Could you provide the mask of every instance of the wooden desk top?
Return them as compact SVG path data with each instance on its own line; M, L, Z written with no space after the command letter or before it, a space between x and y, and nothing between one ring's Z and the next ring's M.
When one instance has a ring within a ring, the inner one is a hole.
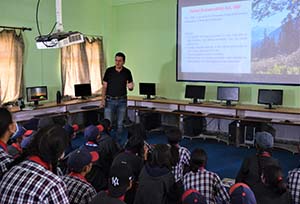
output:
M267 109L266 106L262 105L254 105L240 104L233 106L226 106L222 104L214 102L205 102L197 104L193 104L186 100L166 99L156 99L146 100L141 97L135 96L129 96L128 98L129 100L133 100L137 102L142 102L157 103L168 104L183 105L187 105L197 107L217 108L226 109L232 109L244 111L249 111L268 112L273 113L294 114L300 114L300 108L279 107L275 109Z
M129 96L128 99L129 101L142 102L156 103L167 104L187 106L202 107L211 108L228 109L232 109L240 111L248 111L267 112L271 113L292 114L300 114L300 108L289 108L281 107L274 109L268 109L264 108L267 106L253 105L246 105L240 104L233 106L225 106L219 103L213 102L205 102L198 104L193 104L188 102L190 101L186 100L166 99L156 99L146 100L142 98L144 97L134 96ZM67 106L86 103L90 102L99 101L101 100L101 97L94 97L96 98L92 98L85 100L81 100L79 99L75 100L65 101L60 104L56 104L56 102L52 102L44 103L40 106L33 110L38 110L47 108L58 107ZM20 111L19 107L13 107L9 109L9 110L14 113L15 112L19 112Z
M78 99L66 101L64 101L60 104L57 104L56 102L52 102L42 103L40 104L42 105L32 110L39 110L48 108L61 107L70 105L74 105L86 103L90 102L99 101L101 100L101 97L94 97L96 98L92 98L84 100ZM13 107L11 108L8 109L13 113L22 111L18 108L20 107Z

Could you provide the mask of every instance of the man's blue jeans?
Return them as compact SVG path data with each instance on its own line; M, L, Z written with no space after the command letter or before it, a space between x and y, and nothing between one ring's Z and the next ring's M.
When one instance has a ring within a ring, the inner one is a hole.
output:
M117 136L119 136L123 131L123 122L125 118L127 109L127 99L106 99L106 103L104 111L104 117L112 122L113 122L113 118L117 120ZM120 139L119 137L118 139Z

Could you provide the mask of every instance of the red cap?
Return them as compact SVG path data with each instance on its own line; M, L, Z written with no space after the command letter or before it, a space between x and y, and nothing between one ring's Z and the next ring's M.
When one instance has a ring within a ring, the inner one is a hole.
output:
M91 152L90 153L91 157L92 155L92 162L96 162L99 158L99 156L98 152L94 151L93 151Z
M33 130L27 130L26 132L25 130L24 136L26 137L30 136L33 132Z
M78 124L73 124L75 125L72 125L74 132L76 132L80 129L79 128Z
M102 124L98 124L100 125L97 125L97 127L99 131L99 132L103 132L104 130L104 128Z

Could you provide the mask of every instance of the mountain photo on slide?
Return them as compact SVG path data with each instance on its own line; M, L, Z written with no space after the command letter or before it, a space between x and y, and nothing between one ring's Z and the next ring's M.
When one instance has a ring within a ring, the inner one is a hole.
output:
M252 49L251 64L252 73L256 74L287 75L300 75L300 0L254 0L252 4L253 11L252 16L252 34L251 45Z

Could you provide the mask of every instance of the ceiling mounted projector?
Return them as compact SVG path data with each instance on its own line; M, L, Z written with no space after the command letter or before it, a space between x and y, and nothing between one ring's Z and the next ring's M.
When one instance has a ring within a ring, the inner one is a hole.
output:
M41 35L40 33L38 21L38 13L36 14L37 22L38 29L40 36L39 36L35 38L36 42L36 45L38 49L47 49L60 48L84 42L84 37L82 33L76 31L74 32L71 31L67 32L63 32L62 16L61 1L62 0L56 0L56 31L53 33L46 35ZM39 1L38 0L37 11L38 12Z

